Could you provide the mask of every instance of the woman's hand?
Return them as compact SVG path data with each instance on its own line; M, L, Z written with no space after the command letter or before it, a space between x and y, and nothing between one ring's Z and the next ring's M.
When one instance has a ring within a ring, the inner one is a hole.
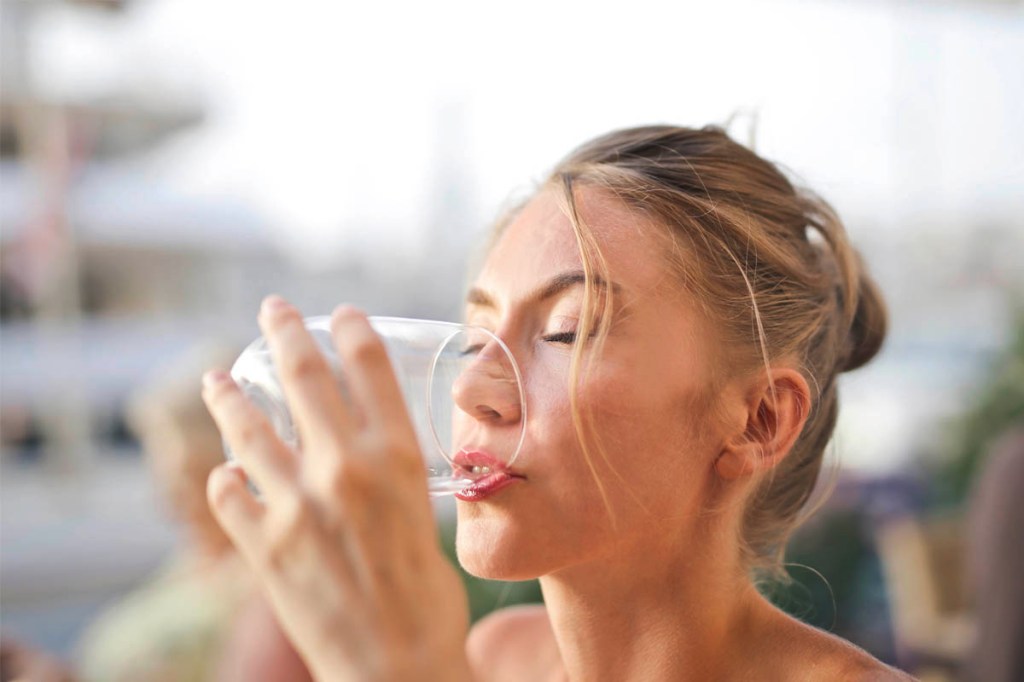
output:
M210 477L207 494L216 517L260 579L285 631L318 680L457 680L470 678L463 648L469 620L466 597L457 573L440 552L418 443L384 347L363 314L349 307L338 308L332 318L332 333L345 373L348 391L344 398L298 311L278 296L265 299L258 320L274 359L302 444L301 455L281 442L263 415L247 400L225 372L210 372L204 379L203 398L245 473L230 465L220 466ZM261 492L262 501L254 497L246 485L246 473Z

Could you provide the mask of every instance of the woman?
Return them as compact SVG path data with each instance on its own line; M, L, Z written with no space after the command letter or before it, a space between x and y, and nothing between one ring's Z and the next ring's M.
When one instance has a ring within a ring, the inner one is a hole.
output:
M712 127L700 130L657 126L612 132L577 149L561 162L532 198L503 219L467 300L467 321L493 329L510 347L522 368L530 418L518 460L458 496L458 559L473 574L507 581L539 577L546 605L499 611L467 631L466 604L455 574L437 549L421 460L382 346L359 311L343 306L333 313L333 333L351 384L353 408L346 408L295 309L277 296L265 300L259 320L280 369L305 444L301 460L288 450L223 372L210 372L203 381L206 401L246 472L265 493L265 505L250 496L240 469L222 466L209 479L209 500L220 522L257 571L285 628L317 679L484 680L812 680L905 678L844 641L790 619L757 593L755 578L780 571L781 553L816 480L837 413L835 376L866 363L881 346L886 321L882 300L827 204L794 188L777 169ZM519 417L502 384L481 382L456 396L497 444L516 430Z

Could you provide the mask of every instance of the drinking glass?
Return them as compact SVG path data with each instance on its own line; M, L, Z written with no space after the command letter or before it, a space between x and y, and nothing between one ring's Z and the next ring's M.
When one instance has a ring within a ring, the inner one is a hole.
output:
M448 322L390 317L369 317L370 324L384 343L418 439L427 473L429 493L433 496L454 494L490 472L489 461L508 468L517 457L525 435L526 405L520 371L506 343L483 327ZM230 375L250 401L266 415L280 439L301 454L301 443L265 338L261 337L248 346L234 363ZM344 369L331 339L330 316L314 316L303 321L325 357L343 397L348 396ZM225 443L227 458L234 458Z

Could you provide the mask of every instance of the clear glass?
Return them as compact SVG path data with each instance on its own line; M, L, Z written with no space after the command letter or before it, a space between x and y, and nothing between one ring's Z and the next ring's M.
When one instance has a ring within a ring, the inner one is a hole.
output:
M454 461L460 452L483 452L507 467L519 454L525 434L526 406L520 370L505 342L484 328L448 322L387 317L369 317L370 324L383 340L416 432L426 468L431 496L454 494L484 474L479 467L461 466ZM301 444L265 339L261 337L248 346L234 363L230 373L243 392L267 416L280 439L301 453ZM343 396L347 395L343 368L331 338L329 315L306 318L306 325L329 364ZM225 445L226 456L233 458L230 449Z

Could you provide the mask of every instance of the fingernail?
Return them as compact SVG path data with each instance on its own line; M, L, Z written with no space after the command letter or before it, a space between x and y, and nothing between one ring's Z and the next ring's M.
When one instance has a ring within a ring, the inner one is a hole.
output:
M232 380L230 375L228 372L220 370L213 370L206 372L203 376L203 385L207 388L212 388L226 383Z
M272 294L263 299L261 306L261 311L264 313L273 313L282 311L290 308L290 304L282 297L276 294Z

